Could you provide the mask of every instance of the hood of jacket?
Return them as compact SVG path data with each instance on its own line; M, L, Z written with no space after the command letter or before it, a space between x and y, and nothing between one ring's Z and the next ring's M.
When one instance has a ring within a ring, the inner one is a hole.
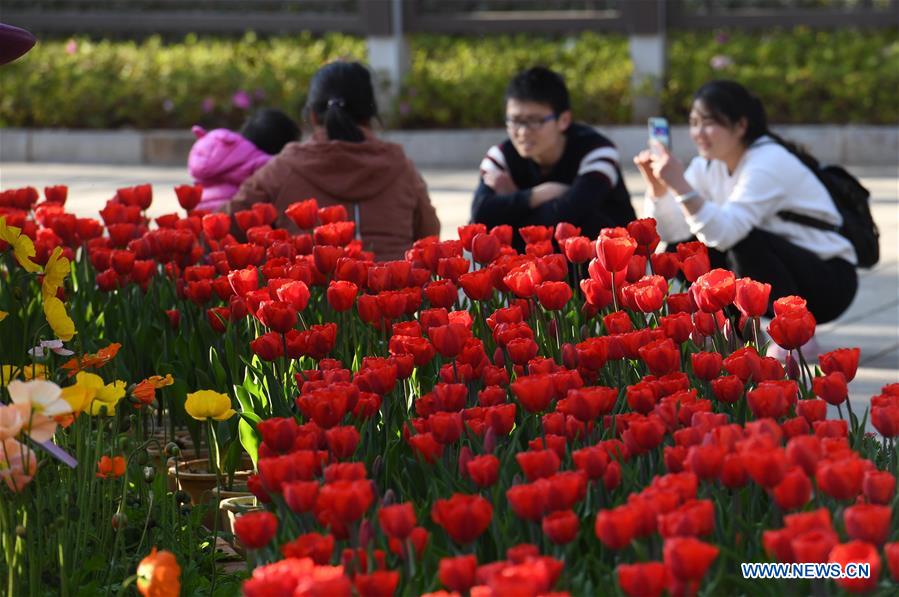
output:
M282 152L283 159L287 160L295 171L312 186L339 201L352 202L363 202L379 196L393 183L407 171L407 159L401 147L397 144L386 142L370 136L366 141L358 143L342 141L314 141L288 144Z
M225 129L217 129L207 132L200 127L194 127L193 132L198 138L191 149L188 159L188 169L191 176L201 184L205 182L218 184L225 183L238 185L244 180L270 160L271 156L260 150L251 142L238 133Z

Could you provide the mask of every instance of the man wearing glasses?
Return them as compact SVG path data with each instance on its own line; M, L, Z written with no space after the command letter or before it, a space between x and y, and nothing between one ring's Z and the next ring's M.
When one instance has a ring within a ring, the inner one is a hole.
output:
M617 149L611 141L590 127L572 121L568 91L561 75L542 67L535 67L516 75L506 90L506 122L509 139L489 149L480 166L480 180L472 206L472 221L491 227L507 223L515 229L513 246L521 252L525 248L517 229L531 225L554 225L564 221L581 227L583 236L595 239L601 228L625 225L636 218L620 169Z

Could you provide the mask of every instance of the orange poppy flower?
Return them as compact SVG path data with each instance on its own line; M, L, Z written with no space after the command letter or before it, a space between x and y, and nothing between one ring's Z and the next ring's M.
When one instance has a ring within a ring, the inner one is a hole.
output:
M121 347L121 343L111 343L111 344L97 351L97 353L84 355L80 357L74 357L61 366L68 371L68 376L72 377L80 371L85 370L90 368L99 369L115 357Z
M180 576L181 570L173 553L168 551L159 551L154 547L149 555L140 562L137 569L137 590L145 597L177 597L180 593Z
M98 471L95 477L107 479L120 477L125 474L126 466L126 462L123 456L117 456L111 457L103 455L98 463Z

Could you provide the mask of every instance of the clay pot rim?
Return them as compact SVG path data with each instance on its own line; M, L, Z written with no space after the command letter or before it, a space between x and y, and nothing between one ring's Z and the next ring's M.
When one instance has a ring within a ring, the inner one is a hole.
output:
M198 458L195 459L180 461L178 468L177 475L190 478L208 478L215 477L215 473L209 472L194 472L189 470L189 467L199 463L208 464L208 458ZM243 479L247 478L254 473L254 468L247 469L234 470L234 479ZM169 475L176 475L175 466L171 464L168 468ZM228 477L226 472L222 471L218 474L223 477ZM249 457L246 459L249 461Z

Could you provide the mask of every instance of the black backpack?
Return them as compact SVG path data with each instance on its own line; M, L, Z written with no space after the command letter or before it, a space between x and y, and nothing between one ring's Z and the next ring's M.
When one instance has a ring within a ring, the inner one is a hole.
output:
M849 240L855 249L859 267L870 268L879 262L879 231L869 208L870 192L851 174L839 165L821 165L810 156L797 156L804 164L811 169L827 190L843 220L843 226L836 226L808 216L788 211L781 211L776 214L782 219L819 229L837 232Z

